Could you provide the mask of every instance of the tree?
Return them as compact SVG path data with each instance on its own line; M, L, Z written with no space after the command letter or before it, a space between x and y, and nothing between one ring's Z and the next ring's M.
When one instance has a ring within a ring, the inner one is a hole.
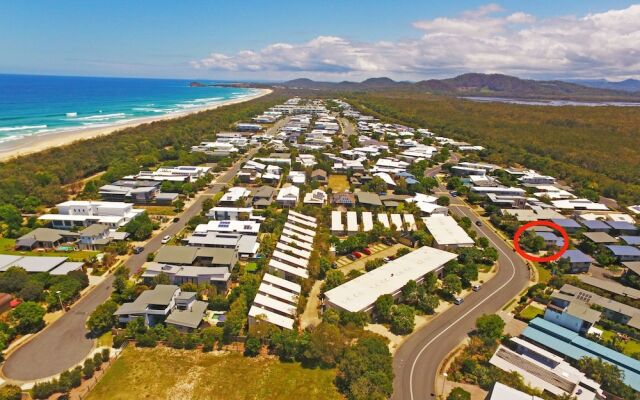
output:
M344 283L346 279L344 273L338 270L331 270L327 272L324 284L323 285L323 292L328 291Z
M459 387L456 387L451 391L447 397L447 400L471 400L471 394L465 390Z
M37 303L28 301L22 303L9 313L9 317L16 325L16 330L22 334L33 333L39 331L44 325L44 317L46 310Z
M374 304L374 312L378 319L382 322L390 322L394 305L394 301L393 296L389 294L385 294L378 297Z
M141 214L140 214L127 223L124 228L124 231L129 233L131 235L131 239L138 241L145 240L150 237L153 231L153 223L146 212Z
M636 394L634 390L623 382L623 373L617 366L599 359L588 357L582 357L578 362L578 369L586 374L590 378L601 384L603 389L617 396L627 399L633 399Z
M488 315L483 315L476 320L476 330L478 335L481 339L487 343L491 343L496 341L502 336L503 330L505 326L505 322L498 315L494 314Z
M393 391L393 379L392 358L384 338L376 334L359 339L357 343L346 351L338 367L337 386L350 400L380 400L389 398Z
M24 269L20 267L10 267L4 272L0 274L0 292L11 293L18 293L27 283L29 279L28 273Z
M428 314L433 314L438 306L440 302L440 300L438 296L434 294L430 294L425 291L420 297L416 306L420 310Z
M0 388L0 400L21 400L22 396L22 391L20 387L15 385L6 385Z
M86 359L83 365L83 377L86 379L93 377L95 370L95 365L93 359L89 358L87 359Z
M442 282L442 289L444 293L450 297L454 296L462 291L462 285L461 280L459 276L452 274L448 274L450 275L445 276Z
M171 283L170 277L165 273L164 272L160 272L160 273L152 278L152 284L155 288L156 285L170 285Z
M262 346L260 341L258 338L252 337L251 336L246 339L245 344L245 349L244 353L245 355L250 357L254 357L258 355Z
M21 298L26 301L32 301L36 302L41 301L44 293L44 286L41 282L34 280L29 280L25 285L20 291L18 295Z
M441 206L445 206L445 207L450 205L450 200L448 196L439 196L436 201L437 204Z
M104 303L99 305L91 314L87 322L87 326L94 334L99 335L108 331L117 323L117 318L114 314L118 308L118 304L110 299Z
M434 293L437 289L438 284L438 280L436 274L432 272L430 272L425 275L422 284L425 289L426 293Z
M338 327L330 324L321 323L312 330L309 336L309 342L307 348L304 352L304 357L311 362L325 368L330 368L336 365L346 347L346 339Z
M412 332L415 326L415 309L410 306L401 304L395 307L393 313L391 320L391 331L396 334L404 335Z

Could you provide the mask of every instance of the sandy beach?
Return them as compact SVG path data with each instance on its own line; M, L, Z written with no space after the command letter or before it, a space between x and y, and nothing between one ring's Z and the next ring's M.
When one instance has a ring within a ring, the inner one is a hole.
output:
M258 93L245 97L223 101L218 103L160 116L146 117L120 124L116 124L106 127L79 129L75 130L54 132L27 136L14 140L0 143L0 161L5 161L12 158L29 154L45 150L49 148L66 145L75 142L113 133L120 130L156 121L179 118L189 114L215 109L224 106L249 101L269 94L273 91L269 89L254 89L259 91Z

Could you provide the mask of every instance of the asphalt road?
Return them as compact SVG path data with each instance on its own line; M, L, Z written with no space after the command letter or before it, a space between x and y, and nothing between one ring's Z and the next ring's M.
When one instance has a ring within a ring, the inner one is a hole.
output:
M5 379L17 381L28 381L45 378L59 373L81 362L94 348L95 339L88 335L85 323L91 312L111 295L113 276L109 276L72 307L67 313L40 332L28 342L11 353L2 367L1 373ZM257 152L258 148L252 148L228 170L220 176L210 188L198 196L195 201L179 215L180 220L170 225L147 242L142 253L130 256L124 264L133 272L137 272L146 260L148 254L157 251L162 245L162 237L176 234L182 230L190 218L200 213L203 201L221 191L235 176L246 159L251 157Z
M458 198L451 197L450 209L452 213L470 218L479 234L488 238L491 244L499 250L498 273L490 280L482 285L481 290L468 295L462 305L455 306L446 311L422 329L411 335L395 354L393 366L395 374L393 400L435 399L437 371L440 364L444 359L474 328L475 320L483 314L492 314L498 311L526 286L530 275L527 264L514 252L511 246L482 222L482 226L476 226L475 222L479 220L478 216L472 211ZM427 172L436 174L437 167Z

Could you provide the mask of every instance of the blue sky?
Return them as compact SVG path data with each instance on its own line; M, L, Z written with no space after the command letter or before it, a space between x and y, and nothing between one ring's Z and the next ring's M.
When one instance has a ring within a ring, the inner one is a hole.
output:
M0 73L12 73L241 79L286 79L304 76L327 80L356 79L382 75L411 80L455 75L460 72L502 72L531 77L598 77L621 78L638 76L638 64L626 54L640 47L636 33L640 31L638 12L629 1L506 1L494 3L477 1L376 1L365 7L362 1L119 1L33 1L3 2L0 20ZM577 33L573 36L565 34L569 27ZM611 51L602 51L604 39Z

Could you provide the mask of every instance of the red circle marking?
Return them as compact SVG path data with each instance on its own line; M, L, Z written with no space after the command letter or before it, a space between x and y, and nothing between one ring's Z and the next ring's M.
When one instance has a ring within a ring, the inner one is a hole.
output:
M513 242L516 252L523 257L528 260L536 262L550 262L559 259L569 246L569 237L565 229L558 225L550 221L532 221L521 226L515 233ZM538 257L528 254L520 247L519 240L521 235L529 228L533 227L535 226L543 226L550 227L561 233L564 241L563 247L556 253L552 255L544 257Z

